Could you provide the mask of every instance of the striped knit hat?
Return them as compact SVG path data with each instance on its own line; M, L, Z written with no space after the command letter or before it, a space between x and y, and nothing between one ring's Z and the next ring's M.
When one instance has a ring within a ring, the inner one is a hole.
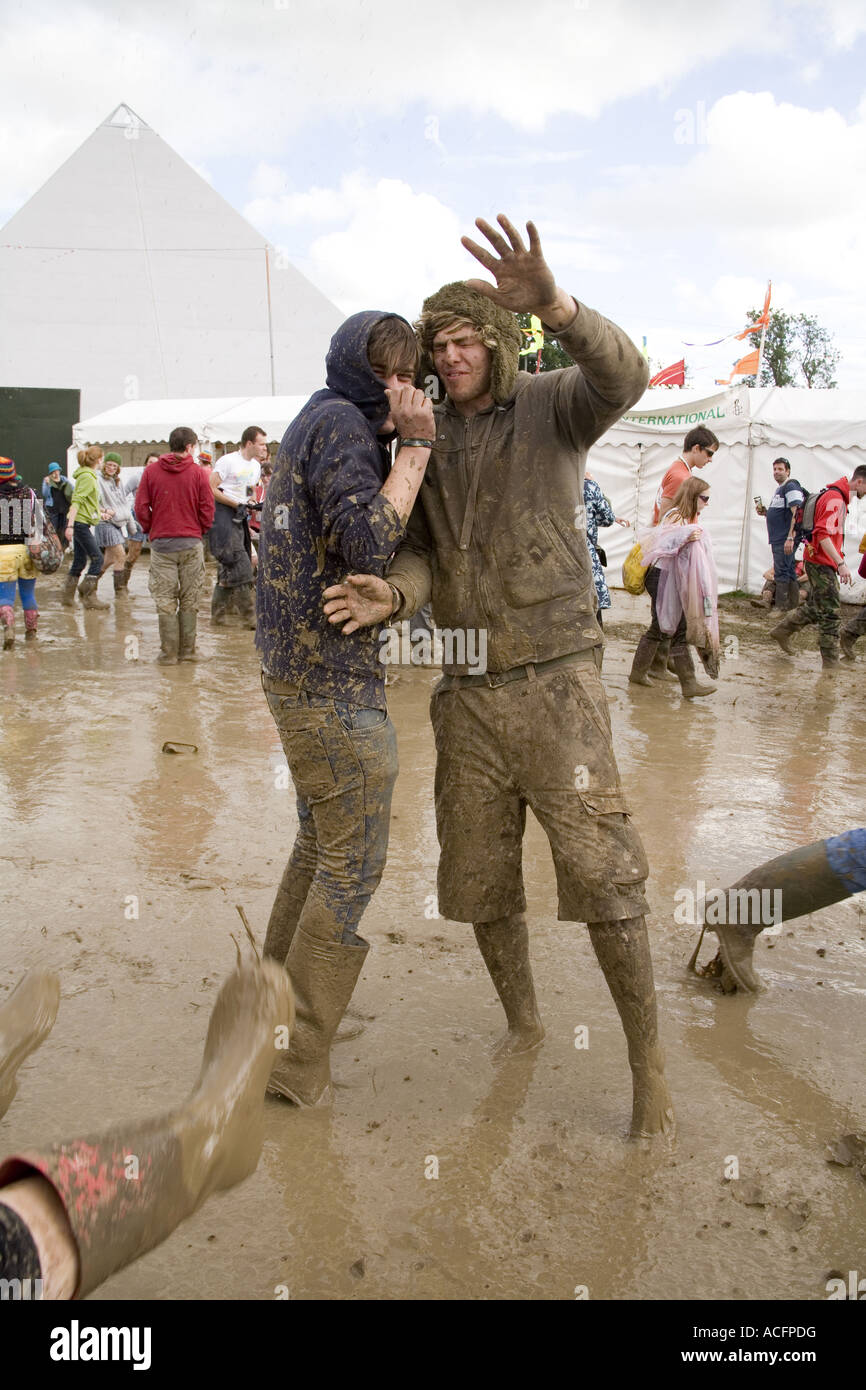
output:
M6 457L0 457L0 483L13 483L16 481L17 471L14 461Z

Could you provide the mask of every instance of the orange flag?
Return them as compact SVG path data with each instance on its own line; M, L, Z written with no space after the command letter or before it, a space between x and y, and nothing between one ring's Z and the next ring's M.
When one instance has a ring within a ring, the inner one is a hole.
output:
M716 380L716 384L723 385L729 385L735 376L741 376L756 375L758 370L759 356L759 350L755 349L737 362L733 369L730 377L725 380Z
M756 321L741 332L735 336L735 340L742 340L754 332L769 324L772 282L769 281L763 308L761 315Z

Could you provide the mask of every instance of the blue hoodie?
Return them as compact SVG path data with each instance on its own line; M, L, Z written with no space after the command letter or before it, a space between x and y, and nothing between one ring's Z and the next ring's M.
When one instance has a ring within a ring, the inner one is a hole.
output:
M348 318L333 336L326 359L327 387L314 394L284 434L262 512L257 585L257 642L265 671L276 679L301 686L308 691L367 707L385 709L384 667L380 660L379 626L361 629L347 636L328 622L323 609L323 590L353 572L383 575L406 530L394 507L380 492L390 467L388 449L377 429L387 417L389 408L384 388L368 364L367 345L372 328L389 314L368 310Z

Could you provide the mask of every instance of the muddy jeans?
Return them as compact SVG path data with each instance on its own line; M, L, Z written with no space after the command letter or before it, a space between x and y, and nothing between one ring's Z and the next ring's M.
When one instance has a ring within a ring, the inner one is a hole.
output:
M613 752L607 700L592 651L575 654L573 661L525 678L498 685L455 685L453 678L443 677L432 696L431 715L437 750L435 790L437 829L441 851L438 877L438 908L444 918L481 924L525 910L521 849L528 805L548 836L553 856L559 899L558 920L600 923L639 917L649 911L642 890L649 871L640 837L631 823Z
M224 503L216 502L214 522L207 535L210 551L218 564L217 584L224 588L232 588L239 585L253 583L255 578L252 567L250 531L247 520L239 523L234 520L236 512Z
M322 940L350 943L384 870L388 843L391 800L398 769L396 735L387 711L363 707L288 687L262 673L262 685L284 749L297 796L298 831L283 880L292 879L292 897L305 897L298 926Z
M161 552L151 548L149 575L149 588L158 613L174 616L178 612L196 611L205 576L204 558L202 545L199 541L194 546L177 551Z

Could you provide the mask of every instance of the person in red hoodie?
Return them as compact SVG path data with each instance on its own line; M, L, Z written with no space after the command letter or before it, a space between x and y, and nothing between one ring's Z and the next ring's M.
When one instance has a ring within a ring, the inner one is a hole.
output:
M135 497L135 513L144 531L149 535L151 548L149 586L157 609L161 646L157 660L162 663L195 660L197 606L205 576L202 538L214 522L214 497L205 475L195 462L192 451L198 442L195 432L187 427L176 427L169 437L169 451L145 468Z
M844 560L844 533L847 510L852 492L861 499L866 493L866 465L860 465L854 471L850 481L844 476L827 486L819 498L816 506L811 540L807 541L804 552L805 567L809 588L806 603L790 613L769 634L788 655L796 654L790 644L791 634L800 628L815 623L819 630L819 647L824 668L838 667L840 657L841 602L839 582L851 584L851 574Z

